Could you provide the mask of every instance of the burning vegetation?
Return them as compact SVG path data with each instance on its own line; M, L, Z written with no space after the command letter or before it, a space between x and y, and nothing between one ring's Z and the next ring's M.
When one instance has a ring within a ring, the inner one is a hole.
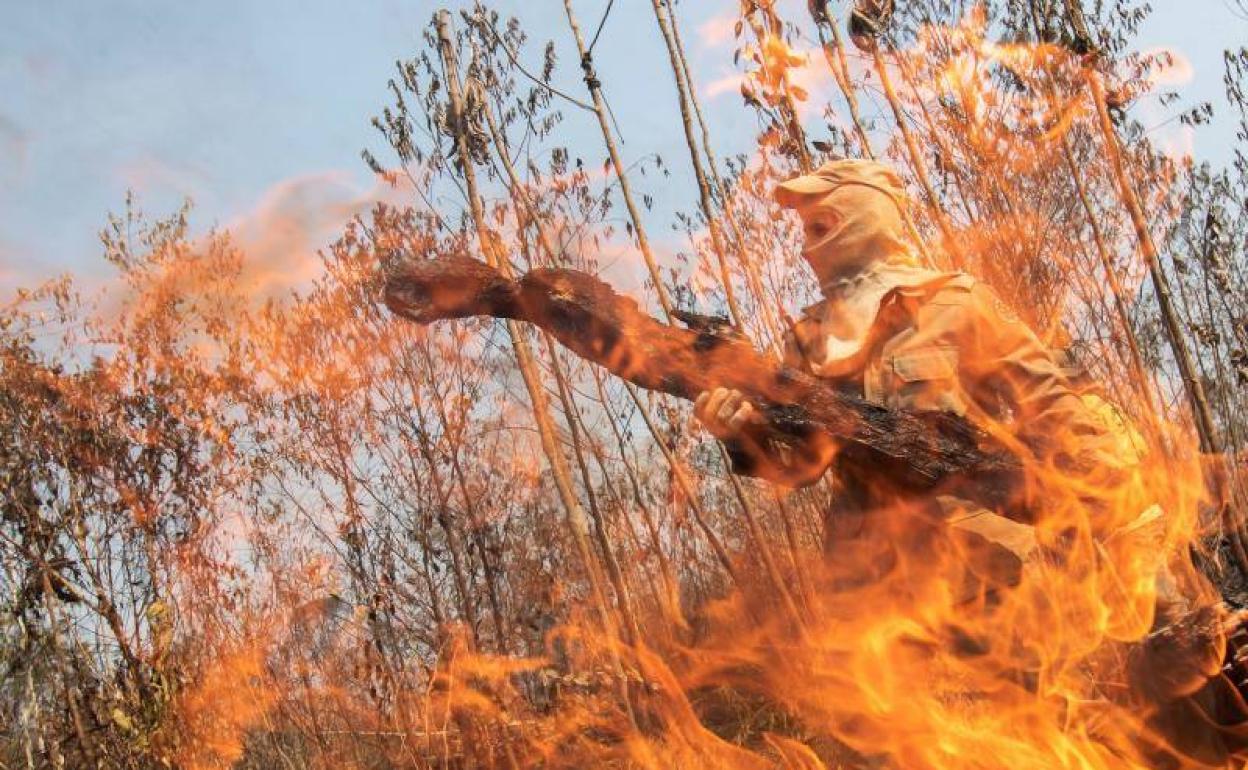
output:
M279 299L250 292L248 253L228 232L193 238L186 211L153 222L128 204L103 232L104 253L121 277L106 303L84 303L68 278L21 294L0 315L1 428L0 573L0 767L355 768L1198 768L1239 766L1248 747L1245 506L1242 449L1248 378L1248 50L1226 52L1224 119L1238 121L1240 145L1222 170L1156 145L1131 108L1159 95L1178 57L1131 47L1145 11L1130 4L857 2L846 8L744 0L719 22L735 42L742 113L758 122L751 151L719 161L676 4L652 0L688 159L624 158L608 99L616 77L594 63L611 11L587 27L564 0L571 69L487 7L435 14L413 59L399 61L388 107L373 121L389 149L363 159L407 205L382 204L344 224L312 285ZM925 280L887 284L873 300L926 329L957 307L958 333L891 359L888 386L850 388L820 336L839 335L836 318L797 310L845 283L812 258L817 214L788 217L772 198L777 183L835 177L844 157L883 162L898 172L898 194L856 182L855 196L888 195L897 270ZM720 443L691 422L690 402L717 388L737 389L755 408L748 432ZM666 255L650 192L658 176L691 179L691 211L675 215L685 248ZM563 128L575 120L601 134L601 145L565 146ZM967 375L994 384L1000 403L961 393ZM1197 137L1213 106L1177 114Z

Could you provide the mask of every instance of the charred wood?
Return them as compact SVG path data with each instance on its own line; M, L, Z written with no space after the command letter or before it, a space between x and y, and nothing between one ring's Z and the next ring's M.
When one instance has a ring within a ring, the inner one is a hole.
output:
M394 313L421 324L479 316L527 321L545 330L578 355L639 386L692 401L702 391L718 387L737 388L753 401L766 418L765 437L782 445L801 446L858 467L902 494L955 494L994 508L1017 504L1022 482L1021 463L965 419L950 413L890 409L835 390L815 376L786 367L752 347L746 339L712 324L696 323L689 329L664 324L641 310L637 303L591 275L571 269L536 269L513 281L477 259L459 255L407 263L393 272L386 284L385 301Z

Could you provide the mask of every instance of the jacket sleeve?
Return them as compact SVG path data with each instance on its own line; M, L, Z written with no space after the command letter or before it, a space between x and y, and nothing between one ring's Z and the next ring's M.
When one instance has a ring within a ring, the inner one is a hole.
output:
M1139 459L1121 450L1121 442L1113 431L1072 387L1056 357L987 285L976 283L971 290L961 335L964 350L961 359L968 387L979 404L994 398L1004 405L1009 419L993 429L1008 439L1016 440L1030 457L1024 458L1042 470L1039 480L1066 479L1077 484L1081 498L1103 513L1109 513L1105 506L1097 505L1096 494L1119 488ZM1117 526L1114 521L1102 520L1092 524L1098 530Z

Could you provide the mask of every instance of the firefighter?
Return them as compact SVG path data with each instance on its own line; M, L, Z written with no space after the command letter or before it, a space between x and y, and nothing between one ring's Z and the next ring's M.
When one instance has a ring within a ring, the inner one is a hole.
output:
M781 206L795 210L802 222L805 246L801 254L818 279L823 300L806 309L785 336L785 363L826 379L831 386L891 408L950 411L990 430L1020 453L1051 462L1094 468L1105 474L1122 473L1131 462L1117 450L1120 444L1071 388L1056 358L991 288L966 273L936 271L923 266L906 241L903 182L890 167L868 160L839 160L777 186L774 197ZM805 486L819 479L828 468L828 458L809 455L798 447L760 446L754 437L759 412L737 391L722 388L700 394L693 413L709 432L726 443L736 471L790 486ZM840 536L864 524L864 514L888 504L890 491L835 467L836 503L829 521ZM995 521L996 537L1029 539L1029 532ZM964 508L962 501L939 500L947 508ZM983 512L967 510L970 519L980 519Z
M824 299L806 309L785 336L785 363L827 379L831 385L889 407L915 410L946 409L984 426L1014 424L1013 437L1036 450L1044 446L1078 447L1089 454L1106 449L1104 426L1092 416L1069 387L1061 366L1034 334L989 287L966 273L936 271L923 266L906 242L902 182L892 169L873 161L840 160L777 186L774 197L781 206L795 210L802 221L805 245L801 255L816 275ZM755 458L772 458L749 468L750 431L742 429L757 419L757 412L738 391L719 389L700 394L694 413L711 434L727 442L746 472L791 486L803 486L817 480L826 468L760 451ZM1116 467L1122 460L1112 451L1098 458Z
M803 227L803 257L817 278L823 299L805 310L785 335L785 364L825 378L830 386L894 409L951 411L988 430L1034 467L1083 474L1086 490L1119 489L1139 468L1139 442L1125 422L1108 420L1071 381L1058 358L989 286L962 272L942 272L925 267L907 243L903 181L891 168L871 160L838 160L776 186L776 203L797 213ZM897 503L892 491L830 458L804 451L801 446L767 445L759 437L760 412L738 391L721 388L699 394L693 414L714 437L724 442L737 472L788 486L809 486L830 470L835 492L825 531L830 548L880 540L881 511ZM937 496L928 505L951 533L975 545L998 573L974 569L981 583L968 589L983 591L983 581L1015 586L1037 550L1035 522L1029 510L990 512L965 501ZM1146 649L1138 688L1157 703L1186 698L1219 669L1220 647L1203 637L1184 649ZM1134 541L1134 551L1148 553L1148 542L1164 525L1159 509L1142 498L1138 509L1088 499L1086 535L1110 552ZM1164 564L1131 559L1131 568L1158 571L1156 630L1188 609ZM1149 678L1153 668L1166 671L1165 679Z

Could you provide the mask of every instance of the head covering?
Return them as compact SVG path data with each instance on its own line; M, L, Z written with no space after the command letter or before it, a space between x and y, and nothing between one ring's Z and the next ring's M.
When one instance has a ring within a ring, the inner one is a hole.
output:
M843 185L860 185L874 189L890 197L900 209L905 209L906 199L903 180L891 167L875 161L856 159L843 159L825 163L812 173L793 178L776 186L774 192L775 201L785 208L793 208L822 197Z
M781 206L796 209L805 222L824 217L829 229L814 242L808 234L801 254L815 274L825 298L814 314L819 330L808 351L819 373L831 376L842 366L851 366L876 319L882 298L893 288L922 285L941 275L922 267L908 246L904 214L906 202L903 179L890 167L874 161L849 159L825 163L815 172L777 184L773 195Z
M904 214L905 198L902 178L889 167L874 161L848 159L824 163L815 173L794 178L777 186L774 194L779 204L795 209L806 224L823 220L825 225L816 241L807 234L802 251L803 257L813 270L825 295L840 293L836 289L845 281L886 263L913 265L918 264L908 245Z

